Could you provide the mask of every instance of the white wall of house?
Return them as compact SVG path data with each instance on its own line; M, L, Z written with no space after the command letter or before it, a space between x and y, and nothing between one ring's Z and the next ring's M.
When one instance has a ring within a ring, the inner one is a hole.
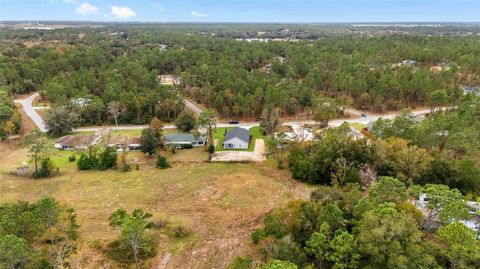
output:
M234 137L230 139L223 142L224 148L241 149L248 149L248 143L242 140L237 138L238 137Z

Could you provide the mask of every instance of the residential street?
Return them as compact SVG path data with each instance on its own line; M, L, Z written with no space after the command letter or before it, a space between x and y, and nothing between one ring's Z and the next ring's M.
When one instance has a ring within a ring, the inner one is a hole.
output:
M367 114L366 117L362 117L360 111L348 108L345 111L360 117L352 119L341 119L331 120L329 123L329 127L339 127L343 122L352 123L356 123L367 124L371 121L375 121L380 118L391 119L395 118L399 113L373 114ZM27 114L43 133L47 131L47 129L44 121L35 110L39 109L32 106L33 100L40 94L36 93L24 99L18 99L14 102L20 103ZM285 126L291 126L296 135L310 138L310 135L306 134L305 133L303 126L314 124L314 121L306 121L302 122L298 121L290 121L282 123ZM255 126L259 126L260 122L252 122L248 123L231 124L223 123L218 123L216 127L240 127L248 129ZM113 130L137 130L146 128L148 125L125 125L121 126L107 126ZM184 99L183 101L185 105L195 113L198 114L203 110L188 100ZM90 131L94 132L104 127L81 127L73 130L72 132L83 132ZM423 115L429 113L431 109L422 109L420 110L415 110L412 112L414 116ZM166 125L163 129L175 129L176 125Z
M13 101L20 104L21 104L25 112L31 119L41 132L46 132L47 130L45 122L35 110L36 109L32 106L33 100L39 96L39 93L35 93L24 99L18 99Z

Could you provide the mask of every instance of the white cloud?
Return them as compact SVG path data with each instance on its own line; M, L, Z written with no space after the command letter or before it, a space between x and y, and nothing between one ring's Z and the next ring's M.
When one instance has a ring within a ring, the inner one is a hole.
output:
M85 15L94 14L98 12L98 8L94 6L87 2L84 2L76 8L76 13L80 15Z
M208 15L209 14L199 12L195 10L193 10L192 12L191 10L191 15L195 17L207 17Z
M78 1L76 0L62 0L63 2L68 3L78 3Z
M111 13L115 18L122 19L127 19L136 16L136 13L130 8L126 6L112 6L111 9Z

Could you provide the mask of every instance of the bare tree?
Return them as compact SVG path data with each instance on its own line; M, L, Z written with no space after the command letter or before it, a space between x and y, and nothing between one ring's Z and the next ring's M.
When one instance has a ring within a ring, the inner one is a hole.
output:
M349 162L344 158L343 157L338 159L337 159L335 164L336 168L336 169L333 173L332 171L331 177L332 185L336 187L342 185L348 173L353 165L353 164Z
M109 103L107 108L109 113L113 116L115 121L115 125L118 126L118 117L125 112L125 107L118 101L113 101Z
M359 175L362 189L366 190L375 184L375 183L377 179L377 175L374 169L371 165L365 163L359 172Z
M268 108L263 110L262 115L262 120L261 125L272 139L275 139L275 135L274 137L275 132L280 124L280 109L277 107L273 108Z

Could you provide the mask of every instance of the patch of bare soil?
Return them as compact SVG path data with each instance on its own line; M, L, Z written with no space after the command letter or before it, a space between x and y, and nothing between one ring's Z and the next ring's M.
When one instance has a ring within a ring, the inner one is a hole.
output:
M165 268L226 268L236 257L252 254L254 246L251 242L251 233L262 225L264 216L275 208L294 198L307 198L311 190L308 186L295 182L289 178L289 174L284 171L274 171L270 168L261 167L254 173L238 173L216 178L215 182L195 192L196 200L191 211L195 233L200 234L201 240L187 247L180 253L174 254ZM152 268L158 269L158 262ZM159 255L159 262L164 255Z

